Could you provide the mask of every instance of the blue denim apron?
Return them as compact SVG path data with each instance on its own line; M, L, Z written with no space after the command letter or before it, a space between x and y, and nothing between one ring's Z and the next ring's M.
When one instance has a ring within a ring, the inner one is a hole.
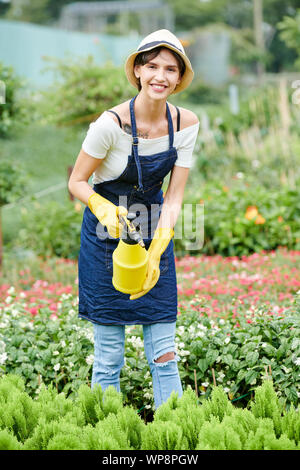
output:
M87 206L84 212L81 233L81 243L78 263L79 305L79 317L86 319L94 323L109 325L144 324L176 321L177 313L177 287L174 254L173 238L160 258L160 276L156 285L146 295L131 301L128 294L121 293L115 289L112 283L113 266L112 255L120 240L110 237L106 230ZM138 141L136 123L134 111L134 97L130 102L130 111L133 143L132 152L128 159L127 166L121 175L116 179L93 185L93 190L116 205L124 205L130 212L135 211L141 212L135 222L139 220L146 249L148 249L160 215L163 202L163 193L161 189L164 177L171 171L177 158L177 151L173 146L174 134L172 120L168 104L166 108L168 121L169 137L169 149L159 153L140 157L138 153Z

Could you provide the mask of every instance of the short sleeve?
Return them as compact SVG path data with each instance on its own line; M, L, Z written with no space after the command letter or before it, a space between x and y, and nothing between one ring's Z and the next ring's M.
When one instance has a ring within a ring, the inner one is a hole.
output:
M193 166L193 153L199 129L199 122L193 125L186 128L181 131L182 132L181 136L182 138L177 148L178 157L174 165L181 167L190 168Z
M93 157L101 159L105 158L109 150L114 144L116 139L115 124L111 118L107 117L104 112L96 121L91 123L88 130L85 138L82 144L82 148L85 152Z

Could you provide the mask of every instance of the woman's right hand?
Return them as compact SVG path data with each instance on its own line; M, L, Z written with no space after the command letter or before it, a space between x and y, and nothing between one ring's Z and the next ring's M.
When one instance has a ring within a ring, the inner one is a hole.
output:
M111 237L116 238L120 238L122 233L123 228L124 228L119 219L119 215L126 217L128 210L123 206L117 206L108 200L104 198L97 193L93 193L88 200L88 205L90 209L100 222L102 225L106 226L107 230Z

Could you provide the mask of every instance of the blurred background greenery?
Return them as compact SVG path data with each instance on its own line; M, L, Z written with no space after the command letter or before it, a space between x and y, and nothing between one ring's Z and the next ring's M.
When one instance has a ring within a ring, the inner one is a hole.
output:
M185 91L171 98L171 102L193 110L200 118L200 130L194 154L194 167L187 185L184 202L204 204L205 224L204 244L197 251L211 254L238 255L285 246L291 249L300 249L299 91L300 29L300 1L258 0L170 0L159 3L168 8L165 21L172 21L174 31L180 38L192 60L196 73L192 85ZM65 57L52 55L43 58L45 70L51 70L54 78L48 86L31 83L31 76L22 75L22 60L13 66L13 59L0 59L0 81L2 88L0 111L0 203L4 259L7 268L12 259L35 255L74 258L78 255L83 205L71 197L67 189L68 175L80 149L89 124L106 109L133 96L135 91L126 81L122 64L112 60L103 60L93 53L94 49L108 48L112 37L120 49L127 38L138 43L141 36L154 26L165 27L153 16L145 22L146 14L126 13L123 1L118 14L108 15L106 22L89 28L83 20L74 28L63 23L63 7L72 7L71 1L41 0L0 1L0 28L22 26L39 27L37 34L47 31L54 35L81 33L80 39L94 37L92 53L78 55L74 52ZM187 240L175 240L176 255L188 252ZM35 50L23 48L27 63ZM92 2L82 2L92 12ZM124 46L123 55L129 53ZM38 70L35 76L43 76Z

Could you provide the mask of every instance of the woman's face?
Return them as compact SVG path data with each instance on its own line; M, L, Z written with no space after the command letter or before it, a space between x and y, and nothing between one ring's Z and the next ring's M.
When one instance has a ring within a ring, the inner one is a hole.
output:
M176 57L167 49L162 49L157 56L144 65L136 65L134 69L135 76L140 79L141 89L142 92L147 94L150 98L158 100L166 99L174 90L181 80L179 66Z

